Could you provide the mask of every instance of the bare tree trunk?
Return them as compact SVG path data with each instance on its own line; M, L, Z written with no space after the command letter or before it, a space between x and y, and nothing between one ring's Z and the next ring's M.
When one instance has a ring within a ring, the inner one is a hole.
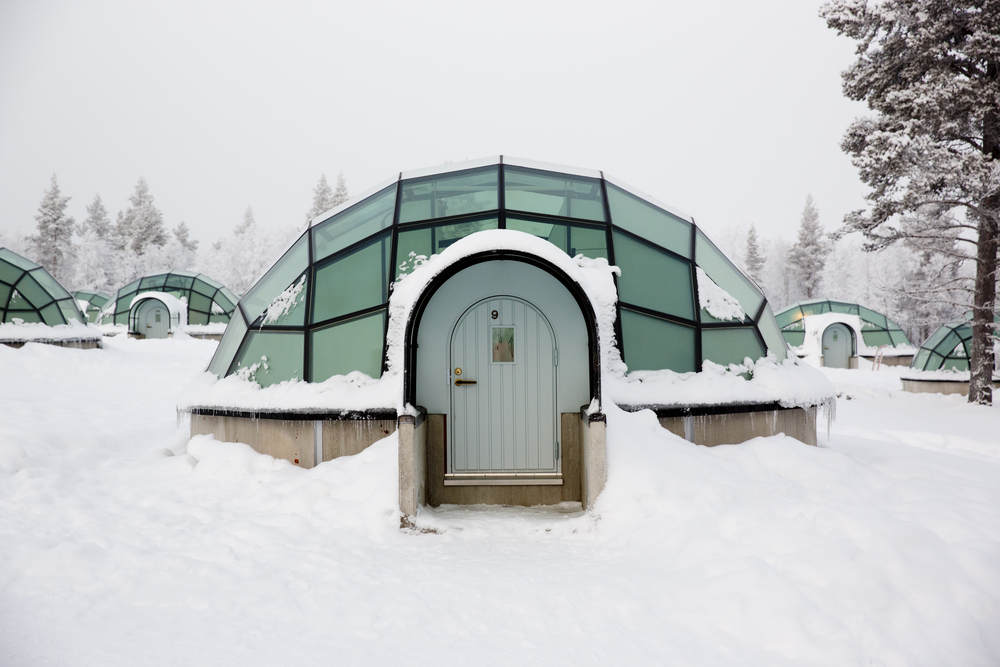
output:
M996 295L998 236L994 222L986 216L981 216L978 232L977 251L977 265L974 298L972 346L970 364L970 381L969 402L992 405L992 380L994 365L994 351L992 334L994 318Z

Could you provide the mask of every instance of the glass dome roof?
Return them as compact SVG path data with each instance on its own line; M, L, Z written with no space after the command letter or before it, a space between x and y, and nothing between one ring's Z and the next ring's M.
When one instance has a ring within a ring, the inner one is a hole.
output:
M203 274L187 271L173 271L165 273L156 274L143 277L120 288L110 297L101 317L101 324L128 324L129 309L133 298L138 294L145 292L162 292L186 300L188 308L188 324L201 325L219 322L228 323L234 311L237 297L227 288Z
M72 321L86 322L74 298L41 266L5 248L0 248L0 323L13 322L17 319L27 323L43 323L50 326L66 324Z
M78 302L86 302L85 314L89 322L94 323L98 322L100 318L101 310L111 297L103 292L83 291L76 291L71 294Z
M813 299L795 303L776 313L775 318L786 341L795 348L800 346L804 343L805 329L802 321L804 317L830 312L856 315L860 317L862 324L861 334L865 345L871 347L904 345L913 346L899 325L880 313L855 303L825 299Z
M570 256L605 258L622 269L616 284L621 298L616 340L630 370L701 371L703 359L726 365L764 356L769 348L780 360L785 358L785 342L762 293L685 215L599 172L498 157L404 173L312 221L311 225L242 299L208 369L221 377L259 363L255 378L263 386L291 379L319 382L354 370L379 378L384 366L389 286L413 269L413 257L437 254L459 239L483 230L504 229L519 230L549 241ZM721 321L698 306L698 268L739 303L744 315L735 321Z
M911 369L925 371L948 370L969 371L972 346L972 313L968 312L963 319L942 325L935 330L921 346L910 365ZM1000 317L996 317L995 321L1000 322Z

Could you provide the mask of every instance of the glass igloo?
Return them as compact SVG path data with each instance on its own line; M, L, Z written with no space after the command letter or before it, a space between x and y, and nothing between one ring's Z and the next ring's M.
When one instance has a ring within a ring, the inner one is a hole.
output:
M96 323L100 320L101 312L104 306L111 297L103 292L83 291L75 291L72 295L77 301L89 322Z
M327 214L318 217L242 299L209 368L221 378L266 359L254 374L262 387L293 379L316 382L357 370L377 379L385 367L390 286L414 267L413 257L435 255L463 238L485 230L518 230L546 240L571 257L604 258L620 268L616 341L629 370L701 371L704 360L727 365L761 357L769 350L780 360L785 358L785 342L762 293L695 225L693 219L602 173L501 157L401 174ZM719 287L738 303L737 313L715 317L697 296Z
M911 363L910 368L919 371L953 371L968 372L970 368L972 329L972 315L970 311L963 319L943 324L934 331L922 345Z
M162 293L187 302L187 325L206 325L214 323L228 323L234 311L238 298L227 288L220 283L200 273L179 270L169 272L145 276L120 288L111 296L102 314L101 323L127 325L132 304L136 296L150 292Z
M82 323L86 322L74 298L41 266L5 248L0 248L0 323L38 323L53 326L75 322Z
M826 313L836 313L857 315L862 323L861 334L864 344L869 347L912 345L900 326L884 315L878 312L855 303L825 299L814 299L795 303L776 313L775 318L786 341L795 348L803 345L805 334L804 317Z

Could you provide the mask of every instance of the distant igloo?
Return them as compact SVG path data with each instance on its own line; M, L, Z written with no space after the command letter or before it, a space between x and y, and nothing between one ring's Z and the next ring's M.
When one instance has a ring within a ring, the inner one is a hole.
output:
M100 322L101 311L110 298L107 293L82 290L73 292L72 297L76 299L80 309L86 317L88 322L95 323Z
M178 270L169 272L145 276L118 289L105 306L100 320L101 324L127 325L129 334L141 338L165 338L180 328L191 336L219 339L233 314L238 298L222 284L200 273Z
M856 303L826 299L813 299L794 303L774 315L783 337L799 356L812 359L821 366L836 368L858 368L858 357L886 365L908 365L916 351L901 327L883 314Z
M917 393L935 393L968 395L969 391L972 327L972 313L968 312L963 318L942 325L935 330L920 347L907 370L902 377L904 390ZM994 342L994 384L1000 387L1000 374L996 373L1000 365L1000 350ZM1000 324L1000 316L994 319Z
M46 269L6 248L0 248L0 342L17 348L27 342L40 342L70 347L91 348L100 346L101 334L95 329L86 327L86 319L75 300Z
M248 443L261 451L310 467L328 459L360 451L400 426L401 507L406 515L422 502L535 504L580 501L588 506L604 484L603 400L628 410L653 409L663 426L698 444L719 444L782 431L814 444L816 402L824 399L825 377L803 368L803 389L818 375L821 389L792 390L794 383L765 385L769 373L795 373L783 364L787 347L763 294L686 215L598 171L500 157L403 173L316 219L240 301L200 388L184 395L180 407L191 414L191 432Z

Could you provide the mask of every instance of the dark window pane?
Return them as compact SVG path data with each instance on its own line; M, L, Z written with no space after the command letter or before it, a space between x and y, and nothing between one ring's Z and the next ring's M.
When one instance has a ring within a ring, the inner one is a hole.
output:
M0 283L0 309L5 308L13 288L8 285Z
M881 314L864 307L860 307L860 314L861 318L874 324L881 329L887 328L887 324L885 316Z
M512 217L508 217L506 221L507 228L528 233L551 242L572 257L579 255L591 258L608 258L606 229L602 228L588 227L537 221Z
M188 313L188 324L195 325L203 325L208 324L209 320L209 314L191 310Z
M167 276L163 274L161 275L150 276L142 279L139 288L141 291L154 290L158 290L164 286Z
M616 231L614 237L616 264L621 268L622 274L618 282L620 300L626 303L693 320L694 313L690 266L687 262L667 254Z
M385 312L379 312L374 314L351 320L312 332L312 382L322 382L335 375L344 375L353 371L360 371L374 378L381 377L385 319Z
M413 270L415 257L420 256L429 257L434 254L438 254L459 239L480 231L499 228L496 216L482 219L415 229L400 229L397 244L397 276L405 275Z
M862 330L862 337L865 345L872 347L878 347L884 345L893 345L889 332L869 330Z
M211 311L212 300L208 297L193 291L190 295L189 308L207 313Z
M702 329L702 352L703 360L710 361L721 365L742 364L747 356L754 361L765 355L765 350L752 328L744 328L709 329Z
M9 284L16 282L25 271L19 267L0 260L0 280Z
M315 269L315 291L312 322L320 322L384 303L386 299L388 268L385 264L383 244L389 244L389 237L378 240L339 258L331 264Z
M327 220L320 223L313 228L314 240L314 261L320 260L348 247L357 242L391 226L394 213L396 184L394 184Z
M829 303L824 301L824 302L803 304L799 305L804 317L807 316L829 312Z
M804 331L794 331L782 330L782 336L786 342L794 347L800 347L804 342L804 338L805 334Z
M726 257L701 231L697 229L696 236L696 262L716 284L738 300L744 311L751 318L755 317L758 309L763 301L763 296L748 278L743 275Z
M696 370L695 349L696 329L641 314L624 308L620 311L625 359L630 371L667 369L679 372L691 372Z
M851 304L839 302L830 302L831 311L837 313L859 315L859 307L855 304Z
M54 300L53 297L34 280L33 274L29 273L20 280L15 288L21 295L25 299L35 308L40 308Z
M607 182L609 204L613 224L683 256L687 258L691 258L691 231L692 227L690 223Z
M510 210L538 213L589 220L605 221L603 201L599 179L559 174L507 166L504 168L505 190L505 209Z
M249 342L241 358L237 363L236 372L244 368L249 369L258 364L256 371L250 371L250 377L263 388L283 381L303 378L304 334L300 332L271 332L251 331Z
M56 302L53 302L39 310L44 322L49 325L52 326L58 325L66 323L61 312Z
M210 323L228 323L231 319L236 317L235 313L231 314L214 314L210 315Z
M166 279L165 287L171 288L190 289L193 282L193 277L172 274Z
M256 320L275 297L282 293L306 268L308 261L308 232L301 237L255 285L251 288L243 299L243 306L251 321Z
M204 295L211 298L216 292L217 288L200 279L198 279L193 281L192 289L196 292Z
M497 166L487 168L403 181L401 190L400 223L404 223L492 210L498 209L498 192L499 182Z

